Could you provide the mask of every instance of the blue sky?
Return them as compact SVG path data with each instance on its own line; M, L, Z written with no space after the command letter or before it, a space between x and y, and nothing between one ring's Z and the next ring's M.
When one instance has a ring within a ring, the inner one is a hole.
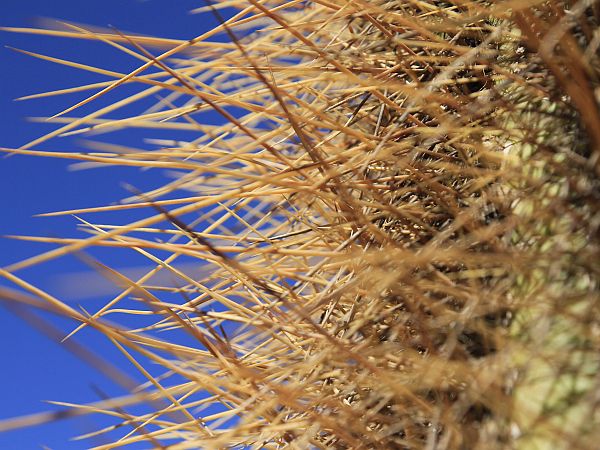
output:
M76 223L73 218L33 218L34 213L107 204L129 195L120 184L124 181L143 189L164 181L160 172L119 169L97 169L86 171L68 171L69 161L19 156L0 159L0 235L18 234L54 236L73 236ZM29 94L68 87L100 80L97 76L35 59L7 49L5 45L63 58L70 58L108 68L124 71L133 69L137 62L102 44L0 32L0 115L0 147L18 147L50 131L49 125L27 122L25 117L53 115L83 98L74 96L17 102L12 99ZM52 409L41 400L58 400L80 402L98 400L92 384L113 396L124 392L58 345L7 311L0 307L0 407L0 419ZM1 0L0 5L0 26L33 27L40 16L99 26L112 25L122 30L167 37L188 39L215 25L213 19L204 15L188 15L188 11L204 4L198 0ZM92 418L65 421L44 426L0 434L0 450L23 450L47 447L53 449L84 449L99 442L68 442L69 437L96 429L102 422ZM64 258L55 262L19 272L19 276L52 292L59 274L83 270L74 258ZM47 250L44 245L27 243L0 238L0 267ZM83 333L80 342L114 358L116 364L126 366L126 362L95 335ZM77 150L78 140L65 138L46 143L40 150ZM117 135L119 142L139 145L144 133L134 131ZM85 298L85 308L95 310L106 298ZM71 327L66 321L54 320L61 330L68 331ZM127 267L137 263L124 257L118 267ZM111 141L114 137L102 135L96 139ZM8 285L3 279L0 285Z

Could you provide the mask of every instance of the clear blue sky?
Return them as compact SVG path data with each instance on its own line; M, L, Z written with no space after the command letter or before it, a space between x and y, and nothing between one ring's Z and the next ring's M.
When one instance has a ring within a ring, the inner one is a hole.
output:
M87 171L67 171L69 161L17 156L0 159L0 235L15 234L57 236L74 236L75 221L71 218L33 218L34 213L107 204L128 195L119 184L124 181L142 188L153 186L162 181L160 173L120 169L98 169ZM0 306L0 419L52 409L41 400L60 400L78 402L98 400L90 385L95 384L110 394L124 393L58 345L27 325ZM215 25L211 17L186 14L190 9L204 5L200 0L1 0L0 5L0 25L17 27L36 26L36 18L47 17L101 26L113 25L122 30L161 36L188 39ZM50 130L49 125L27 122L25 117L51 115L79 101L83 97L71 96L14 103L14 98L29 94L99 81L98 77L79 71L30 58L2 47L0 51L0 147L18 147ZM59 57L70 58L112 69L130 70L137 64L132 58L117 54L116 50L102 44L1 32L0 39L1 44ZM0 434L0 450L23 450L40 448L44 445L52 449L84 449L99 442L69 442L68 438L97 428L102 423L95 419L77 419L8 433ZM56 274L83 269L74 259L65 258L53 263L22 271L19 275L45 289L52 291ZM0 238L0 267L46 250L45 245L20 242ZM44 145L42 149L73 150L79 147L76 139L58 139ZM113 354L107 344L90 334L81 336L83 344L97 348L109 355ZM139 145L144 133L130 132L116 136L119 142ZM85 308L94 309L107 298L85 299ZM136 262L125 259L119 262L123 268ZM71 329L66 322L56 321L63 330ZM116 364L125 365L125 361L116 355ZM97 138L111 142L112 137L108 135Z

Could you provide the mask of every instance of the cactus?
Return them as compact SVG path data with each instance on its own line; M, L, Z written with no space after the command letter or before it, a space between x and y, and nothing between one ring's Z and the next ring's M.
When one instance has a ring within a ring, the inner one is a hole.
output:
M219 18L220 25L208 33L183 42L69 26L35 32L102 41L139 58L139 68L130 73L106 73L108 82L78 89L101 89L52 119L60 128L12 153L67 158L84 163L168 169L177 174L171 183L149 192L135 192L124 204L56 213L79 215L86 239L20 237L61 244L58 248L0 270L0 274L28 293L4 293L5 298L51 309L106 336L148 380L125 398L104 400L90 405L71 405L72 414L107 414L115 423L97 434L129 429L105 449L144 443L157 448L488 449L593 449L600 435L599 384L600 92L600 3L594 1L344 0L287 1L230 0L200 9ZM17 270L97 246L124 247L145 256L155 268L139 279L132 279L98 262L90 262L122 290L100 310L82 313L20 279ZM91 152L47 153L36 149L54 136L133 127L173 130L175 138L138 151L116 146ZM79 119L71 116L78 108L125 84L144 85L139 93ZM148 212L144 219L115 225L93 224L93 212L142 208ZM155 94L164 98L151 110L132 118L105 119L107 113ZM202 268L202 277L191 276L177 267L186 260ZM208 110L224 118L218 126L202 122ZM173 283L153 285L153 275L166 272ZM0 424L0 429L30 424L26 418ZM195 132L193 138L182 142L178 129ZM224 7L236 9L228 19L220 17ZM125 412L133 405L143 405L143 413ZM162 367L160 376L150 374L149 365Z

